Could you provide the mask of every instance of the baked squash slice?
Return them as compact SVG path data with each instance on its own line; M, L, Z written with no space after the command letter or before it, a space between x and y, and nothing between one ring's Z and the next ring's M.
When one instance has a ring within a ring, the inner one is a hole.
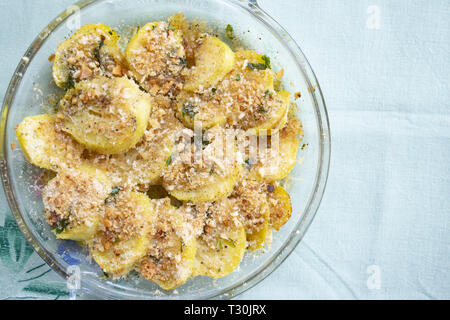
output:
M60 103L61 112L64 117L65 130L89 150L106 154L115 154L124 152L134 146L141 138L147 126L149 116L153 103L151 97L140 89L134 82L124 77L111 79L103 77L77 83L75 88L68 91Z
M141 193L122 190L116 187L104 201L105 209L105 213L102 220L102 228L95 238L89 243L91 255L101 268L105 272L115 277L127 274L134 266L141 259L145 256L147 247L147 239L150 227L156 218L153 205L150 200L146 195Z
M197 240L197 249L193 271L193 276L204 275L216 278L221 278L233 272L239 265L242 259L246 249L246 234L245 229L239 218L233 215L234 210L234 201L229 199L225 199L211 205L208 210L208 216L205 222L204 232Z
M268 201L270 208L270 225L273 229L277 231L288 221L292 214L292 205L291 200L289 194L282 186L278 186L268 185L268 191L269 189L268 197Z
M258 149L259 154L257 159L254 159L254 163L250 165L249 178L269 182L283 179L289 174L296 164L299 145L303 133L300 121L296 118L290 118L285 126L276 134L270 137L267 148Z
M156 283L165 290L171 290L183 284L191 276L196 250L196 241L194 236L186 231L186 221L180 210L170 204L170 200L167 198L154 201L158 219L154 225L152 230L147 240L147 254L140 264L140 272L146 279Z
M194 203L220 200L228 196L232 193L234 186L241 174L242 170L242 166L236 161L237 153L234 135L230 135L225 129L219 127L215 127L207 131L200 139L193 136L181 142L176 146L176 150L185 150L181 153L173 154L169 160L168 165L163 174L163 185L170 195L182 201L190 201Z
M42 194L46 218L57 238L64 239L69 239L79 241L85 241L93 238L98 228L104 208L104 202L112 188L106 176L102 171L93 169L88 167L82 167L75 169L61 170L44 188Z
M140 28L130 41L125 50L125 57L131 73L143 89L153 95L172 95L182 88L181 73L186 65L186 59L180 31L174 29L166 22L150 22Z
M57 171L63 168L77 167L80 163L81 155L84 149L82 145L77 142L67 133L63 131L64 126L61 118L56 115L48 114L26 117L17 127L16 134L21 149L26 159L31 163L42 168Z
M63 42L57 47L54 59L53 70L53 77L55 82L59 87L67 89L72 88L77 82L94 78L99 76L116 77L120 77L126 73L125 62L124 58L117 44L119 37L117 33L109 27L103 24L88 24L83 26L68 39Z
M216 37L209 36L204 39L195 55L195 65L189 71L185 79L184 90L194 92L194 91L206 89L216 85L221 80L232 70L235 62L235 55L228 45Z

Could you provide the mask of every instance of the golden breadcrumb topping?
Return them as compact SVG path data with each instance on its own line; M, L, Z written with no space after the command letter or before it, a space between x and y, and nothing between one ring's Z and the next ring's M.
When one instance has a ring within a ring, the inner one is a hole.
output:
M230 132L220 127L214 127L206 132L203 136L195 135L193 130L188 129L184 129L180 140L175 147L175 152L171 157L169 166L163 173L164 185L169 191L177 187L188 187L192 189L212 183L219 177L225 177L235 172L236 164L236 148L234 140L234 132Z
M109 186L90 174L83 171L72 169L60 171L55 178L49 181L43 190L42 197L45 209L45 213L49 225L61 227L70 226L69 229L73 227L89 221L91 217L99 214L103 214L102 204L110 191Z
M71 42L69 46L65 46L61 52L62 58L66 63L70 73L70 81L75 82L94 78L100 76L106 76L110 77L115 76L121 76L127 72L126 68L123 67L121 59L104 47L104 42L111 39L112 34L100 28L96 28L94 32L85 33L75 41Z
M130 48L127 53L128 63L142 88L153 95L172 95L178 90L182 89L181 73L186 64L184 48L181 42L181 38L179 32L170 27L167 22L159 22L161 23L149 24L140 29L138 35L141 46Z

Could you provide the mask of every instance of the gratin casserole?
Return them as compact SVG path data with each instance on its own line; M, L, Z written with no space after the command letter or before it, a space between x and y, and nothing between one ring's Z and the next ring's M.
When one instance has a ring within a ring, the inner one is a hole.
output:
M125 276L133 270L167 290L176 288L190 277L204 275L216 278L226 276L236 269L246 251L260 250L270 243L272 230L278 230L290 217L292 209L290 198L282 183L294 166L302 132L301 122L294 114L289 92L283 90L281 83L282 71L273 72L268 56L238 46L230 24L226 30L226 39L221 39L199 22L188 22L180 12L165 21L149 23L138 29L123 52L118 45L119 35L105 24L84 25L68 39L59 45L53 58L53 77L57 85L67 90L56 113L27 117L19 124L16 132L21 149L30 163L55 173L43 189L42 195L47 221L57 238L74 240L87 247L92 257L110 278Z

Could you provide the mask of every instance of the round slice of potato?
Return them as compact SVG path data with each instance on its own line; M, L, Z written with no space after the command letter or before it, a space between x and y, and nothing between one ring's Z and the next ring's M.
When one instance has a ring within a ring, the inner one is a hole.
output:
M183 284L191 276L196 250L196 240L192 233L189 233L189 229L187 223L180 210L170 204L170 200L167 198L154 201L158 219L153 226L153 230L149 236L147 246L147 255L140 265L140 272L146 279L156 283L165 290L171 290Z
M239 265L242 259L246 249L246 234L245 229L238 217L232 215L235 210L234 205L234 201L229 199L225 199L215 203L208 208L208 215L205 225L203 234L197 240L197 249L194 267L193 268L193 276L205 275L215 278L221 278L233 272Z
M105 201L105 212L102 223L103 228L93 241L90 244L90 251L93 258L99 265L103 271L114 276L120 276L125 275L145 256L147 248L148 234L152 225L156 218L153 206L149 198L144 194L136 192L132 192L114 189Z
M117 44L119 37L117 33L109 27L103 24L88 24L83 26L68 39L63 42L57 47L54 59L53 70L53 77L55 82L59 87L68 89L73 87L78 82L84 80L92 79L99 76L120 77L126 73L125 62L124 58Z
M125 51L125 57L132 75L136 78L142 88L153 95L174 95L182 86L181 73L186 64L186 59L182 41L181 32L174 29L166 22L151 22L140 28L130 41Z
M78 241L85 241L91 239L96 233L103 211L103 206L105 199L111 191L111 186L105 174L101 171L86 167L81 167L77 169L62 170L43 188L42 197L45 210L44 212L51 227L57 238L64 239L70 239Z
M270 183L268 186L268 200L270 208L270 226L277 231L290 219L292 212L292 205L291 200L289 194L283 187L279 186L274 186Z
M229 47L229 46L216 37L206 37L203 41L195 55L195 65L189 71L184 84L184 89L188 91L195 91L209 88L216 85L221 80L232 70L235 62L235 54Z
M150 112L153 104L150 96L140 90L134 82L125 77L109 79L104 77L100 77L89 81L83 81L77 84L74 89L68 91L60 103L61 111L64 118L65 128L75 139L89 150L106 154L115 154L124 152L134 146L141 138L147 126Z
M77 142L68 134L62 130L63 126L62 120L55 115L47 114L26 117L17 127L16 134L21 149L26 159L31 163L42 168L57 171L63 168L77 167L80 163L81 155L84 149L82 145Z

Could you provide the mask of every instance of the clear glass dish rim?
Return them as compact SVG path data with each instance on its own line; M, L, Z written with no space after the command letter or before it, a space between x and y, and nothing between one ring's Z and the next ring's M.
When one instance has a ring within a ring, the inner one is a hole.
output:
M308 85L312 90L308 90L314 102L319 128L319 153L318 168L315 179L314 190L309 199L303 216L280 249L266 262L260 272L250 274L244 279L216 293L192 298L197 299L228 299L236 296L253 287L273 272L290 254L302 239L313 219L319 207L324 193L329 171L331 148L331 141L328 114L320 85L306 57L293 39L278 23L259 7L256 0L219 0L225 3L241 7L250 15L262 22L289 51L294 58ZM26 71L34 56L46 40L58 26L62 24L73 13L66 10L50 22L37 36L26 51L19 63L11 79L3 101L0 124L0 171L4 190L10 208L22 233L33 248L48 265L61 276L66 279L70 276L63 267L53 258L51 253L40 243L30 231L20 210L12 187L10 170L7 158L9 148L6 142L6 129L10 108L13 104L16 92ZM107 293L103 290L111 290L105 287L99 287L99 283L95 284L82 280L82 288L99 297L112 298L145 298L145 296L135 296L131 294L125 294L119 295L115 292ZM82 9L94 3L105 0L82 0L74 4Z

